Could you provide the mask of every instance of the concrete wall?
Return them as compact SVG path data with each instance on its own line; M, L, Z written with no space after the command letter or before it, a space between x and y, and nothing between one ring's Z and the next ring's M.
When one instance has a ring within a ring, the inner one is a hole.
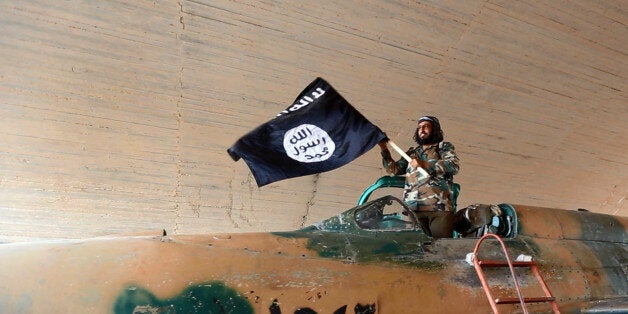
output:
M343 96L402 147L410 146L416 118L427 113L440 117L447 139L455 144L463 166L456 180L463 186L458 205L504 202L571 209L582 208L609 214L628 216L627 141L628 8L625 2L609 0L559 1L269 1L38 1L0 2L0 185L0 241L14 241L58 237L71 238L162 229L175 234L288 230L311 224L354 205L363 189L384 173L377 148L348 165L332 172L283 181L259 189L243 161L233 162L225 151L241 136L290 105L299 92L318 75L328 80Z

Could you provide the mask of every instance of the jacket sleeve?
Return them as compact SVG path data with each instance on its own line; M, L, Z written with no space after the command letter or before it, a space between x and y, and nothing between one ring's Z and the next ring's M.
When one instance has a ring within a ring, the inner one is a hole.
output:
M381 151L382 157L382 163L384 167L388 173L396 175L400 175L405 174L408 163L404 158L402 158L395 162L392 158L389 150Z
M443 142L442 147L440 150L440 154L441 158L437 160L430 160L429 163L428 172L432 173L438 176L453 175L457 174L460 168L459 163L459 159L455 152L455 148L453 144L449 142Z

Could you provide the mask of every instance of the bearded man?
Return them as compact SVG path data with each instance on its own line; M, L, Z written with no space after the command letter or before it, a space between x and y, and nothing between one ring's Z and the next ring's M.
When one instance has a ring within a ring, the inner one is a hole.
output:
M415 212L425 232L429 235L436 238L452 237L453 231L453 176L459 172L459 161L452 143L443 141L443 132L437 118L433 116L423 116L418 121L418 126L414 135L414 140L418 144L416 148L412 147L406 152L411 159L410 163L403 158L395 162L392 158L387 144L388 138L379 143L383 159L383 164L388 173L399 175L405 174L406 178L403 195L403 199L410 209ZM429 175L428 181L420 180L419 167L425 170Z

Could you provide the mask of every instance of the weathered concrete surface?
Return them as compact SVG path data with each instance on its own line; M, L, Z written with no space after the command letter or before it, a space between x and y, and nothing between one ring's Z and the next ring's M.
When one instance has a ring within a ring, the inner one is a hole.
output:
M626 94L628 17L626 1L496 1L433 1L411 2L353 1L320 1L313 3L238 1L7 1L0 3L0 146L0 241L13 241L53 237L76 238L163 228L171 234L297 229L354 205L363 189L384 173L376 149L337 171L257 187L244 162L233 163L225 151L239 137L290 105L300 90L318 75L325 78L365 115L401 146L410 146L416 117L426 113L440 116L447 138L455 144L463 165L456 179L463 186L459 204L506 202L571 209L586 208L592 211L626 216L628 103Z

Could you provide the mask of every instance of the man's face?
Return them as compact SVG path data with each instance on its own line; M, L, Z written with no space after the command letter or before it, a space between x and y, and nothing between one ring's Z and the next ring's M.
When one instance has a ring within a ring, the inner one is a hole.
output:
M424 141L429 138L432 133L433 129L431 122L427 121L423 121L418 124L418 135L420 139Z

